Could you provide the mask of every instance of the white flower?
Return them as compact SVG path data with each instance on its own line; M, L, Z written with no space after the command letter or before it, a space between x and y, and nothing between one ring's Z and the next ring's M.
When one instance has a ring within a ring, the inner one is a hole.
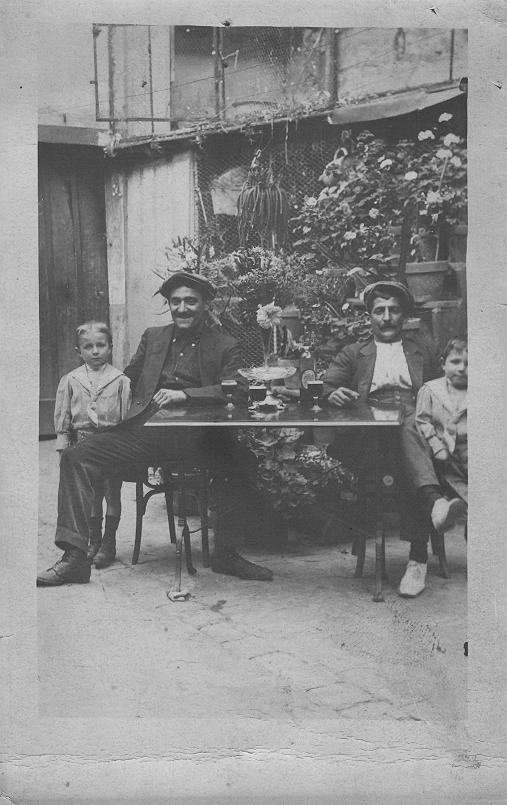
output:
M430 130L423 130L425 131L420 131L418 135L418 140L421 141L428 139L435 139L435 137L432 131Z
M209 255L212 260L215 256L215 250L213 246L210 246L209 249Z
M305 202L308 207L312 207L316 206L317 202L317 199L314 197L305 197Z
M457 167L461 167L462 166L462 162L460 158L458 156L454 156L450 159L450 163Z
M348 241L352 240L356 238L356 233L351 231L349 231L343 234L345 235L343 236L346 241Z
M391 159L384 159L380 164L380 168L383 169L383 168L391 166L393 164Z
M369 215L370 218L375 219L378 217L379 213L379 209L375 207L372 207L369 211L368 215Z
M460 142L460 138L454 134L452 133L448 133L443 139L443 141L444 145L449 146L453 144L454 143L458 143Z
M347 312L350 308L350 303L344 303L342 306L342 312Z
M444 159L449 158L452 156L452 152L448 149L440 149L436 152L436 156L441 159Z
M442 197L438 191L429 190L427 193L426 198L427 204L437 204L441 202L442 201Z
M281 320L282 308L272 302L263 306L259 305L257 312L257 322L262 328L267 329L281 324Z
M413 171L410 171L406 173L404 177L407 181L411 181L417 179L418 175L417 172Z
M446 122L452 119L453 115L449 113L445 112L443 112L440 116L438 120L438 122Z

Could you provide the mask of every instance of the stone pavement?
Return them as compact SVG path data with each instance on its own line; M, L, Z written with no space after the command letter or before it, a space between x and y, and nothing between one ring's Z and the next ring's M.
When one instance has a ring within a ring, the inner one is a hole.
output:
M174 568L174 547L170 545L162 495L149 501L139 565L130 565L134 531L134 484L124 484L118 560L111 568L92 572L91 584L38 589L39 715L60 718L71 714L78 718L167 718L212 719L234 717L292 723L302 720L346 718L406 722L439 723L458 728L466 714L464 642L466 638L466 546L461 525L446 540L451 580L439 578L437 558L431 558L427 590L416 600L399 599L395 590L406 563L407 545L393 536L388 539L385 603L373 603L374 542L368 543L364 579L353 579L355 560L348 544L323 545L309 535L292 534L284 553L258 546L243 553L274 571L273 583L249 582L216 574L201 566L200 533L193 534L193 555L198 574L190 579L183 568L183 584L192 591L189 601L175 604L166 598ZM53 440L40 443L40 495L39 568L49 567L59 554L53 544L58 469ZM198 518L192 519L190 528L198 528Z

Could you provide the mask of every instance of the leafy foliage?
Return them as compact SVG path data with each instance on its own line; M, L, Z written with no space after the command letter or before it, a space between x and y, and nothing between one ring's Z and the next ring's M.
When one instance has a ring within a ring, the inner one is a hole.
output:
M251 163L247 179L239 195L237 203L239 236L240 244L245 247L254 235L259 235L261 246L278 249L285 244L287 233L289 204L287 194L274 177L272 168L263 164L261 160L262 150L258 149Z
M463 139L449 131L450 115L444 113L433 130L420 131L417 141L404 140L391 144L367 131L360 133L355 141L353 154L333 183L327 184L318 197L307 197L300 213L291 219L293 248L300 253L312 253L314 269L334 264L346 268L375 265L388 261L395 245L395 236L391 227L400 225L409 206L413 204L419 216L427 216L423 224L437 230L444 220L450 224L466 221L467 201L466 176L466 147ZM419 221L415 222L415 229L419 229ZM417 256L414 247L412 256Z
M324 448L303 443L304 431L296 428L266 429L251 428L238 431L238 437L258 458L258 466L255 482L256 486L270 501L274 509L279 512L287 519L292 519L302 515L312 506L318 503L323 495L338 494L343 490L354 490L356 483L355 477L339 460L327 457Z

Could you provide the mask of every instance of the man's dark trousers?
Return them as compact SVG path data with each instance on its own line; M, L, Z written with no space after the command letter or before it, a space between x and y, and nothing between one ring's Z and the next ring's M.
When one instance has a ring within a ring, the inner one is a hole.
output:
M145 417L139 417L102 433L94 435L77 446L68 448L61 455L57 526L55 544L64 551L70 545L87 552L94 481L106 477L127 477L141 465L159 466L172 461L195 466L202 464L208 467L213 478L212 495L220 528L215 529L215 545L225 541L231 546L238 538L240 529L236 528L245 498L248 472L256 460L250 452L235 442L228 430L220 428L175 428L171 430L144 426Z
M422 502L418 492L421 488L438 488L438 481L428 446L417 430L415 419L415 403L413 394L410 390L392 389L379 391L368 397L368 402L372 405L401 406L401 425L392 441L392 451L389 457L389 461L396 477L397 487L399 492L398 501L404 515L403 519L407 532L401 534L402 539L415 543L426 544L431 526L431 520L429 512ZM329 446L328 451L330 455L339 459L356 472L363 474L371 463L370 447L367 431L351 428L344 437L340 436Z

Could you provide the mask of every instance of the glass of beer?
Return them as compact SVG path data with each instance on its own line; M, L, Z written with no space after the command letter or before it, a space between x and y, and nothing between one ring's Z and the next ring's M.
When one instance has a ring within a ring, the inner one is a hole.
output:
M221 383L221 388L227 399L226 409L231 411L235 407L232 400L232 396L234 392L238 385L237 381L233 378L228 379L223 379Z
M257 406L257 404L265 399L267 392L267 388L266 384L262 383L250 383L249 388L249 397L254 406Z
M319 399L321 398L323 390L323 381L320 379L313 379L308 381L307 386L308 390L312 396L314 404L311 409L313 413L320 413L323 409L319 405Z

